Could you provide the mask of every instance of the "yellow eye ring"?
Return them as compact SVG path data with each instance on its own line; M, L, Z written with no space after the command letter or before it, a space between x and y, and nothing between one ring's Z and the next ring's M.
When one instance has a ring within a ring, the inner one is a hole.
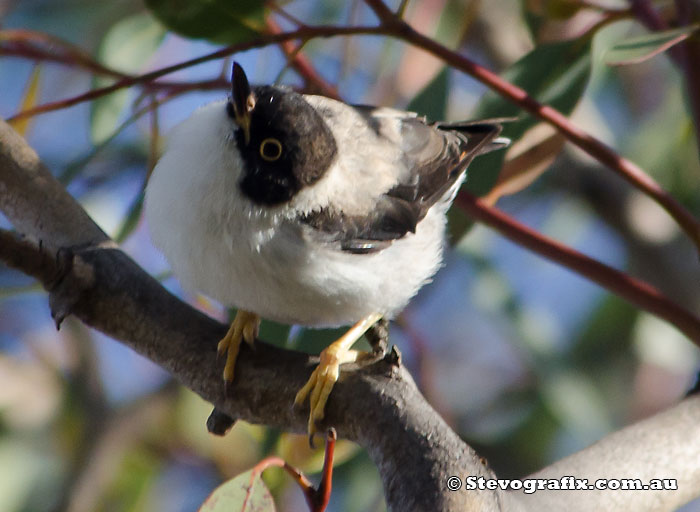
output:
M266 138L261 142L259 152L261 157L265 160L269 162L273 162L277 160L281 157L283 151L281 142L274 138Z

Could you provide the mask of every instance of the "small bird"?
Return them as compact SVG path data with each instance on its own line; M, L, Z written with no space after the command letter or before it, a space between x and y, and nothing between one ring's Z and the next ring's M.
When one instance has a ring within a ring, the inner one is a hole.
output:
M350 348L368 330L379 356L386 345L380 326L402 310L419 289L430 280L441 264L447 211L465 177L466 168L475 156L506 146L498 120L452 123L429 123L417 114L388 108L350 105L326 97L300 94L284 86L250 86L242 67L233 63L231 98L202 106L171 132L165 151L153 171L146 190L145 214L155 246L161 250L184 288L198 291L238 310L217 351L227 356L222 378L228 383L234 379L234 367L242 340L253 346L262 317L282 323L314 327L353 326L320 353L320 362L294 401L298 406L310 399L308 430L311 440L342 365L363 359L366 355Z

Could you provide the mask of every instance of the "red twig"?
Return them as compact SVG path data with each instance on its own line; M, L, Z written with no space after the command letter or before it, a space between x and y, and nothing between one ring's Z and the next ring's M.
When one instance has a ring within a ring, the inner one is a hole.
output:
M490 206L462 189L455 200L456 204L475 219L495 229L511 240L559 264L612 291L633 304L662 318L673 324L698 346L700 346L700 319L690 312L672 301L652 286L604 264L539 233L513 219L499 210Z
M104 66L81 49L62 39L45 33L24 29L6 29L0 31L0 43L7 42L5 46L0 46L0 55L11 55L78 66L97 74L101 74L118 78L124 78L128 75Z
M336 429L330 428L327 433L323 466L322 471L322 478L317 490L313 490L314 493L306 494L306 498L312 512L323 512L326 508L329 502L332 488L332 480L334 453L337 437Z
M321 481L317 490L300 470L290 465L279 457L274 456L263 459L252 469L250 481L243 505L241 510L246 510L247 504L252 492L255 479L260 477L263 471L272 466L279 467L285 470L301 488L311 512L324 512L329 502L332 488L332 478L334 453L337 436L335 429L331 428L327 433L323 468Z

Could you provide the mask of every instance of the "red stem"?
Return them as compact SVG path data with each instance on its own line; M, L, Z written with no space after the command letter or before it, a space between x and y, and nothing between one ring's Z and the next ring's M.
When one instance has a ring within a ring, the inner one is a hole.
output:
M318 489L314 492L313 503L309 503L312 507L312 512L324 512L329 502L332 488L332 476L333 470L334 452L337 439L337 434L334 428L330 428L327 433L324 460L322 472L322 478Z
M329 502L332 488L332 479L334 452L337 439L337 434L334 428L330 428L327 432L322 477L318 490L314 488L312 484L304 474L298 469L290 465L285 461L279 457L273 456L265 458L257 464L252 469L248 492L246 495L243 505L242 510L246 510L247 504L254 481L261 475L264 470L272 466L280 467L286 471L294 480L301 487L310 510L310 512L324 512Z
M633 304L662 318L673 324L700 347L700 319L687 310L673 302L654 287L643 281L637 279L604 264L539 233L525 225L516 221L496 208L487 206L484 202L462 189L455 200L456 204L475 219L495 229L511 240L555 262L612 291Z

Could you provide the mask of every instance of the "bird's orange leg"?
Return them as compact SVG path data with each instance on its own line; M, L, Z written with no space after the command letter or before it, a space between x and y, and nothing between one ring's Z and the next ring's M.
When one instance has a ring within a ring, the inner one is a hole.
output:
M217 350L220 355L226 354L226 362L223 373L224 380L228 383L233 380L235 363L240 349L241 342L245 341L252 347L257 336L260 324L260 318L257 314L241 310L238 310L234 319L228 331L222 340L218 344Z
M340 365L356 361L361 353L355 350L351 350L352 345L361 338L364 333L383 317L376 313L367 316L352 327L341 337L321 352L319 364L303 388L297 393L294 404L298 406L302 404L309 395L310 407L310 412L308 424L308 432L311 440L316 430L316 424L323 419L328 398L334 385L338 380L340 372Z

